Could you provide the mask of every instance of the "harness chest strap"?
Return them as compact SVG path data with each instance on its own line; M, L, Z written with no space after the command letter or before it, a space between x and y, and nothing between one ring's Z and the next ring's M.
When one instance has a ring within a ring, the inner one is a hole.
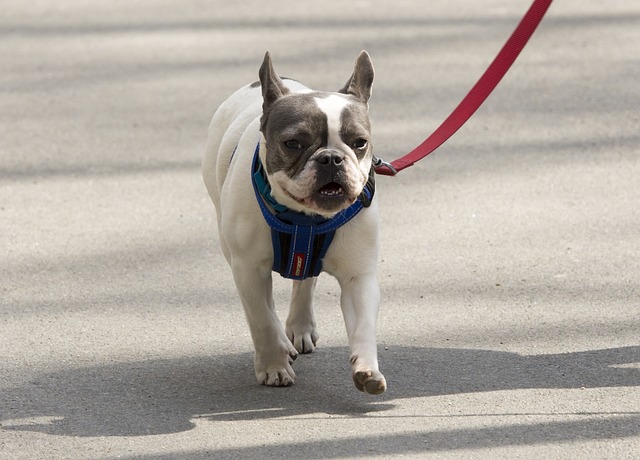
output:
M276 201L271 194L271 188L259 157L260 142L255 150L252 166L251 178L255 195L265 220L271 229L272 242L274 257L272 269L284 277L296 280L301 280L319 275L322 270L322 261L328 250L337 229L352 219L365 207L370 206L375 190L373 167L370 173L369 179L360 197L349 207L329 219L316 215L308 215L290 210Z

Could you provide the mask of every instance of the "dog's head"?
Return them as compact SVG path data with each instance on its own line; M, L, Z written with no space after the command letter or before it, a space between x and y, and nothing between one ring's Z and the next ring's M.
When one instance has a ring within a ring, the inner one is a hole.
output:
M368 179L372 160L372 149L368 106L374 74L374 70L369 56L364 50L357 59L353 73L344 88L335 93L310 91L294 92L289 90L275 72L268 51L259 72L263 98L263 112L260 128L266 140L266 153L265 168L276 200L293 210L310 214L318 214L329 218L352 204L359 196Z

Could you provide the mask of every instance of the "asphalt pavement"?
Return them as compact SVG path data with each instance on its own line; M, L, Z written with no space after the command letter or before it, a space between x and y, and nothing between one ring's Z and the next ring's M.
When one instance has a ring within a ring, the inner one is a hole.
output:
M380 362L389 390L379 397L362 394L352 386L337 283L325 274L319 278L315 307L320 336L317 351L296 360L297 383L288 389L258 386L253 375L252 345L230 273L218 245L215 215L199 172L212 111L237 87L255 81L265 51L270 49L277 72L324 91L342 88L361 49L369 51L377 71L370 107L376 153L386 159L398 158L419 143L450 113L494 57L530 3L524 0L435 0L283 2L34 0L2 2L0 20L0 459L407 458L639 458L640 441L640 3L623 0L558 0L508 75L471 120L437 152L395 178L379 177L382 241L379 275L382 297L378 328ZM279 313L286 316L289 282L277 278L274 292Z

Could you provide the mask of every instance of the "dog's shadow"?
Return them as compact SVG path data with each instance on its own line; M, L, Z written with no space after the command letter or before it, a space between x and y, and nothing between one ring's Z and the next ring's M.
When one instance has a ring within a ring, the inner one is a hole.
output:
M528 356L496 351L464 349L401 347L381 347L380 357L389 385L388 393L374 397L357 392L351 381L347 362L348 350L344 347L319 348L314 354L301 356L294 367L298 375L296 384L289 388L269 388L258 385L254 380L251 353L220 356L182 358L125 363L76 369L65 372L45 374L25 385L6 389L0 397L3 408L1 429L31 431L70 436L134 436L180 432L193 428L195 419L232 420L256 419L319 413L361 416L369 412L389 410L398 399L475 392L535 388L580 388L637 386L640 381L640 370L622 365L640 362L640 346L561 354Z

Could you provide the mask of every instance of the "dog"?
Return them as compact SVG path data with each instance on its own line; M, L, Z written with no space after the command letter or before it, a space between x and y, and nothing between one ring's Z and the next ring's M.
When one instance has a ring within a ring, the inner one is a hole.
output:
M259 81L243 87L230 96L216 111L211 121L202 169L205 184L215 207L221 247L232 273L247 320L255 350L255 373L258 383L269 386L290 386L296 381L292 365L298 354L313 352L319 339L312 304L317 275L322 271L336 277L341 290L341 307L349 341L352 378L358 390L371 394L382 394L387 388L386 380L379 368L375 335L380 296L376 273L379 250L379 219L372 165L373 158L368 105L375 73L369 53L362 51L345 86L337 92L314 91L294 80L278 77L268 51L259 70ZM293 279L289 313L284 327L276 315L272 293L272 271Z

